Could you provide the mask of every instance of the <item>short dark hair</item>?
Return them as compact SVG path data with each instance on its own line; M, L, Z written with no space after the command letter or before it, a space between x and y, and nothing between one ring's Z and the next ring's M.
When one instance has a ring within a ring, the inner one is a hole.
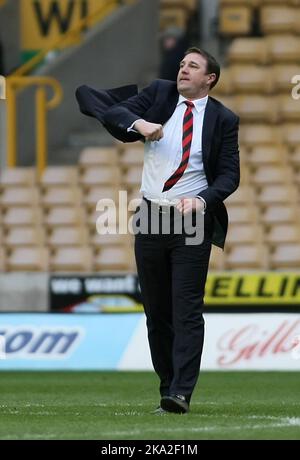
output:
M213 73L216 75L216 79L211 83L210 88L211 89L216 85L219 79L220 75L220 66L219 64L216 60L211 54L204 50L196 47L191 47L185 51L184 56L189 55L187 54L195 53L199 54L206 60L207 64L207 74L209 74Z

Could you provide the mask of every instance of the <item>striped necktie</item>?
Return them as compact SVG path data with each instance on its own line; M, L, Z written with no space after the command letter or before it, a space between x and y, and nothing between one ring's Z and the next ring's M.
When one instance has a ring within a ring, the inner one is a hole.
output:
M190 153L193 134L193 116L192 109L194 106L193 102L189 101L184 101L187 106L184 116L183 121L182 149L182 158L179 166L173 174L169 178L164 185L163 192L170 190L178 181L182 176L187 167L189 159Z

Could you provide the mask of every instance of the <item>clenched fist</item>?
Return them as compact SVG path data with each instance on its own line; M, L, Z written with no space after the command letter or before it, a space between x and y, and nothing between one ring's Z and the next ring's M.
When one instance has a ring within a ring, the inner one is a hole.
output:
M159 141L163 136L163 130L162 125L148 122L144 120L137 120L137 121L134 126L134 129L138 131L140 134L144 136L146 140L153 141Z

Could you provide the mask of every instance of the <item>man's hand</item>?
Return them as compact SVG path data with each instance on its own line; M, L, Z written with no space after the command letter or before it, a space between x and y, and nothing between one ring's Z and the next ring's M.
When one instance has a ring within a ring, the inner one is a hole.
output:
M185 215L190 212L195 211L200 211L200 212L204 210L204 204L200 199L196 198L182 198L176 206L176 207L181 213Z
M137 121L134 125L134 129L138 131L140 134L144 136L146 140L153 141L159 141L163 136L163 130L162 125L148 122L143 120L137 120Z

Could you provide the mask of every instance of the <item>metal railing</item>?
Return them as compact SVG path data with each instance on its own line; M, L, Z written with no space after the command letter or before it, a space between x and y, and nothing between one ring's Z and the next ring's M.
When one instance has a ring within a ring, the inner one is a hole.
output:
M35 97L36 119L36 162L39 176L41 175L46 166L48 153L47 142L47 112L52 109L58 106L62 100L63 92L61 87L56 79L49 77L21 77L11 76L6 79L7 87L7 167L13 167L17 166L17 152L18 148L17 141L17 96L20 91L31 86L37 87ZM51 86L54 96L48 101L46 90Z

